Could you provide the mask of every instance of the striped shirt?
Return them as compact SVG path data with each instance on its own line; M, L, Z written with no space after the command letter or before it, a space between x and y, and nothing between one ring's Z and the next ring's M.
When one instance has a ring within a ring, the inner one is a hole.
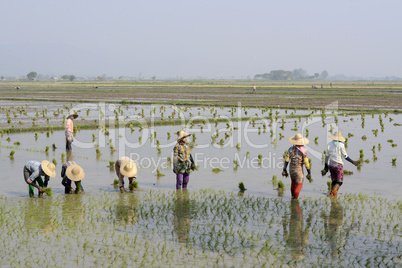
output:
M28 162L27 162L25 166L30 172L31 174L29 178L30 179L33 181L40 176L45 176L45 178L48 177L43 171L41 167L41 163L33 160Z

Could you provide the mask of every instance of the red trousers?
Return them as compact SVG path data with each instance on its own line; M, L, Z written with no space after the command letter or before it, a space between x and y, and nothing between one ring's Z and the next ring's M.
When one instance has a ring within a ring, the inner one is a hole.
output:
M303 185L303 183L298 183L294 180L290 180L292 181L291 184L291 194L293 199L298 199L298 197Z

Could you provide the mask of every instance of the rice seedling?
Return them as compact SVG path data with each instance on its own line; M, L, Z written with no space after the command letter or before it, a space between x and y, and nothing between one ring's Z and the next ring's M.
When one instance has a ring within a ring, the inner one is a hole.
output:
M327 181L328 191L330 191L332 187L332 181Z
M273 186L277 185L277 175L273 175L271 182Z
M316 145L317 143L318 145L318 138L320 137L315 137L314 141Z
M220 171L224 171L223 170L217 167L216 167L212 169L212 172L217 173L222 172Z
M259 154L258 157L258 164L261 165L262 164L262 160L263 158L262 154Z
M245 187L243 182L239 182L239 183L238 187L241 192L245 192L247 189Z
M283 182L281 181L279 181L277 185L278 189L277 187L277 190L284 190L285 188L285 186Z
M353 171L351 171L344 169L344 175L353 175Z
M139 190L139 186L137 181L133 181L129 186L129 188L131 191L135 190Z
M55 166L57 166L57 162L55 158L54 159L53 157L52 162Z
M241 143L237 143L236 148L238 150L242 149L241 148Z
M98 148L96 148L96 155L98 156L102 155L101 150Z
M14 145L19 146L20 144L20 142L16 141L18 142L14 142Z
M367 139L366 135L363 135L362 138L363 142L364 141Z
M16 151L12 150L9 155L8 157L11 159L14 159L14 156L15 152Z
M119 180L118 179L114 179L113 183L111 184L115 187L117 187L119 183Z
M397 147L397 144L394 143L390 145L393 147Z
M53 196L52 188L44 188L43 190L46 195L50 198Z
M61 160L63 164L65 161L65 155L66 157L65 153L61 153Z
M166 175L162 173L161 173L157 167L156 174L155 176L159 178L160 177L162 177Z
M397 158L392 158L392 166L396 166L396 162Z
M115 161L109 160L109 165L106 167L109 167L112 171L114 169Z
M236 171L239 165L237 160L235 158L233 161L234 165L234 168Z
M48 154L49 150L49 146L46 146L45 151L46 154Z
M54 144L52 144L52 150L55 151L56 149L56 145Z

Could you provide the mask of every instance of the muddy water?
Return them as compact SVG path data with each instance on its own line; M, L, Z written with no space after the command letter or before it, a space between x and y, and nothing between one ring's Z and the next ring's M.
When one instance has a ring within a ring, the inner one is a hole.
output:
M296 119L297 131L295 129L295 119L285 120L284 131L280 127L282 122L255 121L255 125L249 122L234 122L229 125L233 132L228 131L226 124L218 124L186 126L186 130L196 135L195 147L192 152L199 169L190 175L189 189L211 188L237 191L238 182L243 181L248 193L272 197L279 195L271 181L274 174L285 183L284 198L289 198L290 179L281 176L284 151L291 147L287 138L308 128L310 143L308 147L312 161L312 171L313 183L305 182L300 197L318 197L326 194L328 177L322 177L319 171L323 168L321 154L329 141L328 137L331 122L335 128L334 117L329 116L325 119L326 125L322 124L321 117L301 120ZM82 130L77 133L73 147L74 160L85 169L86 177L82 182L86 192L117 191L111 184L116 177L114 171L107 167L110 160L115 160L124 155L130 155L139 165L138 181L141 188L148 189L175 189L175 176L167 162L167 156L172 158L172 149L175 144L176 132L182 128L178 126L149 127L141 131L136 127L132 133L129 129L110 129L108 137L104 135L104 131L96 130ZM400 196L397 186L400 180L402 155L399 142L402 137L401 126L395 126L394 123L402 123L402 116L391 114L387 115L377 115L366 115L364 129L361 125L362 121L361 116L338 116L338 127L346 137L349 132L355 136L349 138L347 150L350 157L355 160L359 158L359 150L364 149L364 159L369 159L369 163L364 163L360 170L346 161L344 168L355 173L346 177L339 194L354 193L364 193L396 198ZM27 197L27 186L23 180L22 169L25 163L30 160L57 159L57 177L51 180L49 184L56 196L65 192L61 184L60 172L62 163L60 154L65 153L64 132L56 131L47 137L46 132L38 134L38 139L31 133L5 135L1 138L0 153L2 159L0 167L3 171L0 179L3 186L0 190L1 195ZM92 138L93 133L96 138L95 143L99 144L102 155L97 156ZM211 145L211 136L216 133L219 129L219 136ZM156 167L166 176L156 178ZM375 152L378 159L373 161L372 146L376 146ZM112 153L109 144L111 138L116 151ZM217 173L211 171L216 166L224 171ZM384 124L384 132L382 132L379 120L380 116ZM11 150L15 151L14 160L8 157ZM235 170L233 162L236 158L240 166ZM262 155L261 166L258 162L258 155ZM397 158L396 165L392 165L392 158ZM157 149L157 139L161 150L160 155ZM374 129L378 129L377 137L372 133ZM222 146L217 144L222 138L224 142ZM49 145L49 153L45 153L45 147ZM397 147L391 147L390 138ZM56 150L52 150L52 144L56 145ZM236 148L237 143L241 144L240 149ZM152 142L150 136L156 134ZM383 148L378 150L379 142ZM285 137L280 139L279 132ZM368 139L362 140L364 134ZM168 139L168 131L172 137ZM229 136L225 140L225 132ZM139 141L140 135L142 139L141 145ZM267 126L264 133L263 125ZM318 137L317 144L313 141ZM19 146L13 144L18 141ZM271 138L271 129L274 133Z

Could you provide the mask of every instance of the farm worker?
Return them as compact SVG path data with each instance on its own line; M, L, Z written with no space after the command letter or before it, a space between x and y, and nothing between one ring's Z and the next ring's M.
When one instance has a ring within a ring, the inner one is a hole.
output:
M121 193L125 192L124 183L124 177L128 177L130 187L133 182L134 178L135 180L137 176L137 166L135 162L131 159L128 157L124 156L120 158L115 162L115 167L116 175L118 176L119 180L119 185L120 191Z
M63 177L62 184L65 188L65 194L74 193L80 193L84 191L83 186L82 188L81 180L85 177L85 173L83 169L74 161L73 162L72 158L66 162L62 167L61 174L62 179ZM71 184L73 180L76 186L75 191L71 186Z
M71 144L74 140L73 133L74 132L73 127L73 119L75 119L79 116L78 115L74 113L70 113L68 117L67 118L65 130L66 144L66 149L67 151L71 151L72 149Z
M325 167L321 172L323 176L330 170L332 183L331 190L329 197L333 197L337 196L338 191L340 187L343 183L344 174L343 169L343 163L342 158L344 158L351 163L356 166L358 165L358 162L353 160L349 158L346 152L344 143L345 139L340 131L336 131L333 135L328 135L332 140L327 146L325 158Z
M38 189L38 197L41 197L43 194L44 188L46 188L48 184L50 177L54 178L56 175L55 168L54 164L44 159L42 162L33 161L33 160L26 163L23 169L24 178L25 182L29 185L29 196L32 197L34 196L34 187ZM43 183L41 176L44 176L45 179ZM38 182L38 186L36 182Z
M306 179L311 180L310 164L308 158L308 152L303 145L307 145L310 141L308 139L303 137L299 132L296 135L289 138L289 142L294 145L289 148L286 156L283 170L282 175L286 177L288 176L287 167L290 160L290 165L289 169L291 180L291 194L293 199L298 199L299 194L302 188L304 176L302 167L304 163L307 170L307 174Z
M173 167L173 171L176 175L176 190L180 190L181 188L186 189L189 181L189 175L191 171L195 169L194 161L191 155L191 151L189 146L187 142L187 139L191 134L181 130L178 135L177 142L173 150L174 152Z

